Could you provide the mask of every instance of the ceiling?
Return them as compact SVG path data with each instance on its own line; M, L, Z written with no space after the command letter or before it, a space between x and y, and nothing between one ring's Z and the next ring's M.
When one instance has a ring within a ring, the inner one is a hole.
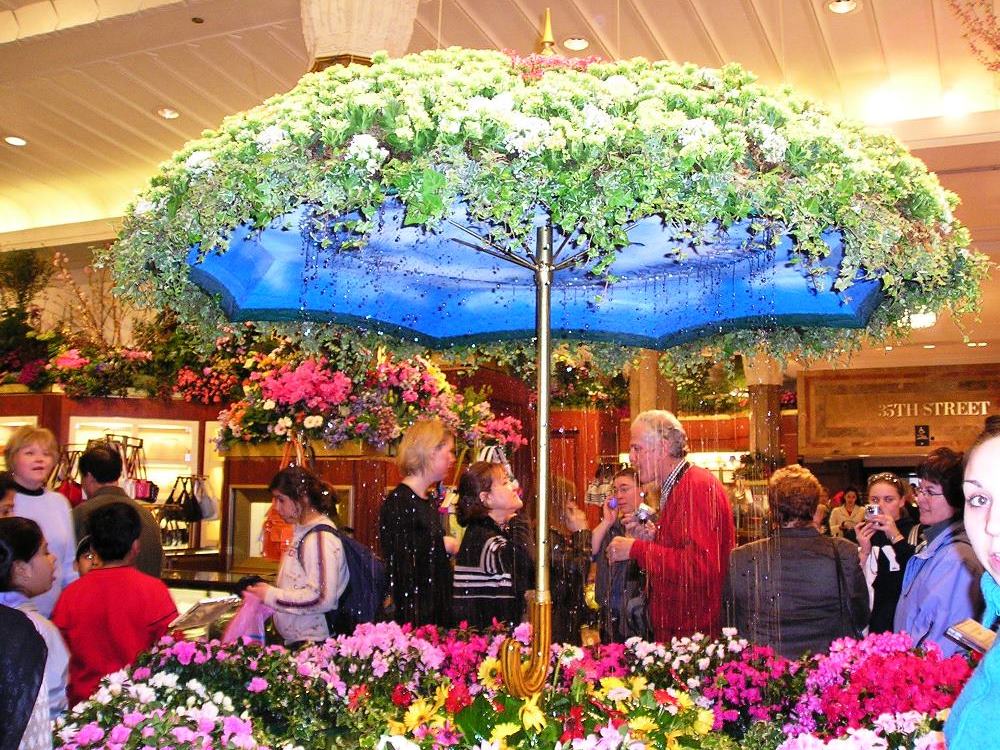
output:
M128 201L172 152L226 116L291 88L311 64L301 29L298 0L0 0L0 138L13 133L29 141L21 149L0 142L0 250L106 240ZM946 0L859 0L860 9L843 17L829 13L823 0L419 0L409 46L411 51L450 45L535 51L544 9L550 6L556 40L578 35L591 41L583 56L670 58L712 67L736 60L771 84L787 83L826 102L832 109L891 128L964 201L957 215L970 227L977 248L1000 260L1000 90L997 78L971 54ZM854 356L852 367L1000 361L1000 277L989 283L980 320L960 321L971 343L985 342L988 346L969 346L955 321L944 320L888 351L880 347ZM164 121L156 112L165 105L179 111L180 118Z

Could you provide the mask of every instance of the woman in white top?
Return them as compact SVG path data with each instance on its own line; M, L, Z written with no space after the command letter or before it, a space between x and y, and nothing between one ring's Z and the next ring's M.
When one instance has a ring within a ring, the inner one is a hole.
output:
M844 537L856 542L855 527L864 521L864 506L859 504L859 494L856 488L848 487L843 494L843 504L833 509L829 519L830 532L832 536Z
M45 641L48 651L45 670L45 680L48 690L49 717L54 719L67 710L67 688L69 653L57 627L39 612L34 604L34 598L50 589L55 576L55 560L37 523L29 519L17 517L0 518L0 604L19 610L25 614Z
M54 435L47 429L23 425L12 434L5 448L6 465L15 482L14 515L35 521L41 529L51 552L55 557L56 576L51 588L35 598L34 605L43 616L48 618L62 590L78 577L74 567L76 543L69 502L61 493L46 489L45 484L55 464L58 448Z
M270 485L275 510L284 521L295 526L288 550L283 552L276 584L258 583L246 589L275 611L273 618L275 626L287 645L326 640L330 635L325 613L335 609L348 583L349 574L342 544L339 538L329 531L315 530L317 526L335 526L328 515L334 504L333 493L325 483L310 472L298 466L291 466L277 473Z

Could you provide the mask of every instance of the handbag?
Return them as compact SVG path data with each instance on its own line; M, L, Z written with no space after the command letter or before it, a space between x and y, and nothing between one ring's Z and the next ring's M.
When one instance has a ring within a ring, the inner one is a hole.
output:
M845 599L844 592L846 588L839 551L835 542L830 538L829 540L833 553L836 569L838 596L843 635L859 640L864 637L862 630L856 627L850 601Z

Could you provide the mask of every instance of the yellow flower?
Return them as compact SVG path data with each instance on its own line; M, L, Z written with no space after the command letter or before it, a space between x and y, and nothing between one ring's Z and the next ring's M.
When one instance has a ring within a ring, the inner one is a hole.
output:
M657 724L648 716L640 715L629 719L628 723L630 730L640 735L643 735L653 731L657 728Z
M714 725L714 715L712 711L707 709L698 709L697 716L692 730L697 734L701 735L708 734L712 729Z
M631 686L632 696L635 699L639 699L644 691L646 691L648 687L648 681L644 676L638 675L631 678L630 682Z
M680 708L685 710L690 708L694 705L693 701L688 693L684 692L678 692L677 696L677 703Z
M501 748L507 748L506 738L515 734L520 731L521 727L515 723L507 722L496 725L493 729L490 738L490 743L498 743Z
M538 707L538 703L541 693L537 692L527 699L519 711L519 717L524 728L529 730L542 731L546 725L546 720L543 711Z
M446 685L438 685L435 691L435 701L433 710L435 713L443 707L448 697L450 688Z
M665 746L666 750L678 750L681 746L676 738L682 734L678 729L667 733L664 738L666 742Z
M411 731L417 727L428 722L432 717L435 709L422 698L418 698L406 710L403 721L407 731Z
M501 670L501 666L499 660L492 658L485 658L479 666L478 675L479 682L486 688L491 691L495 691L499 690L500 686L499 678Z
M406 736L407 730L403 723L392 719L387 719L387 729L390 735Z
M625 684L620 678L614 677L605 677L600 679L600 683L601 689L597 692L600 698L606 698L615 691L619 691L615 694L613 699L620 699L621 690L627 690Z

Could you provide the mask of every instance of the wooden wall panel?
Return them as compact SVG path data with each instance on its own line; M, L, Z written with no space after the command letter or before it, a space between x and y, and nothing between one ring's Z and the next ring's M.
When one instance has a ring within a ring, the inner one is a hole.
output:
M921 456L937 445L963 450L982 429L985 416L1000 413L1000 363L974 366L945 366L917 368L803 372L799 375L798 389L800 408L799 453L812 459L863 456ZM927 431L927 445L917 445L917 429Z

